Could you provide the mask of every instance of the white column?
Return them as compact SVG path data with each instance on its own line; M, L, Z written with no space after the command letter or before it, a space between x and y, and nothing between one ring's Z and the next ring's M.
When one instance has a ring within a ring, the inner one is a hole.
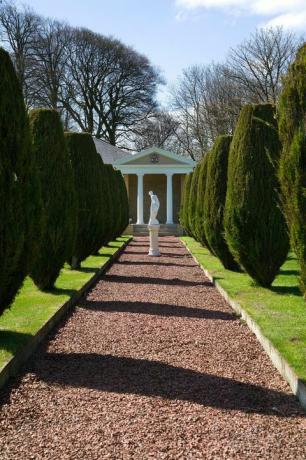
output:
M167 219L166 223L169 224L173 224L173 195L172 176L173 174L172 173L168 173L167 176Z
M138 179L137 196L137 224L143 224L143 178L144 175L142 174L137 174Z

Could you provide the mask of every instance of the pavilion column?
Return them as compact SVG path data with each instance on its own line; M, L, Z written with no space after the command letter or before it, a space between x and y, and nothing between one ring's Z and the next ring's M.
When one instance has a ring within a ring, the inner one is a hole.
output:
M143 218L143 178L144 174L138 173L137 175L138 179L137 194L137 224L142 224L144 223Z
M166 223L169 224L173 224L173 189L172 178L173 174L171 173L167 173L167 218Z

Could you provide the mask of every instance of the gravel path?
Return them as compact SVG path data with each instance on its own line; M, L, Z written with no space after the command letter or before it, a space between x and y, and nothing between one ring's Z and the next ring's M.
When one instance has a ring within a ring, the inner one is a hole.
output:
M306 459L306 422L305 415L247 327L234 316L232 311L177 239L173 237L161 238L162 258L147 257L147 238L139 237L133 240L122 255L62 326L37 353L22 374L1 396L3 405L0 420L0 459L100 460L105 459L180 459L184 460L211 459Z

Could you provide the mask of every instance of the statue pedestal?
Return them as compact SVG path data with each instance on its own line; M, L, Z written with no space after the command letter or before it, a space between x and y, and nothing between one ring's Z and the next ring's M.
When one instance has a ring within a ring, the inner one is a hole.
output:
M158 224L149 224L148 227L150 239L150 246L148 255L151 256L160 256L160 254L158 244L158 235L160 227L160 225Z

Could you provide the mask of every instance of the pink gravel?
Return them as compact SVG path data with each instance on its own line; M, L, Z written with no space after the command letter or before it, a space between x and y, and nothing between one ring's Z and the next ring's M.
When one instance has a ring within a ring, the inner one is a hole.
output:
M1 392L2 408L0 419L0 459L43 459L91 460L112 459L182 459L186 460L215 459L306 459L306 418L298 403L261 348L255 337L239 319L208 280L176 237L160 238L162 257L147 257L148 239L140 236L131 242L119 259L101 279L65 322L36 353L31 361L9 387Z

